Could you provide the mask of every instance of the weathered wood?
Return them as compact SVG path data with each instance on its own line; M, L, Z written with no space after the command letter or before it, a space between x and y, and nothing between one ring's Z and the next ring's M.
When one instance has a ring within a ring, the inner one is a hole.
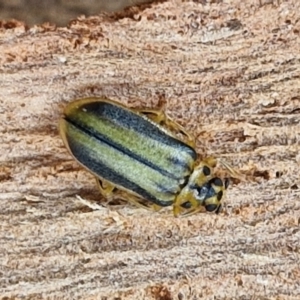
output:
M0 32L0 264L0 293L6 297L90 299L198 299L297 299L300 292L299 251L300 184L299 180L300 102L300 2L296 0L267 3L250 0L192 2L175 0L157 4L142 11L134 10L122 15L81 18L64 28L45 26L26 28L22 23L2 22ZM202 214L178 220L167 210L155 214L129 205L103 207L93 178L70 158L58 135L57 124L64 105L73 99L87 96L104 96L137 107L156 107L163 101L169 114L197 137L197 150L202 156L211 154L226 160L250 179L246 182L236 182L229 187L225 208L220 215ZM77 195L101 208L94 210L80 202Z

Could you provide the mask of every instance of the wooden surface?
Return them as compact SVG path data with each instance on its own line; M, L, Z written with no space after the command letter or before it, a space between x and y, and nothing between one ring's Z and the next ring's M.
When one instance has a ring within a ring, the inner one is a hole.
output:
M28 25L32 26L38 24L42 24L46 22L60 26L66 26L70 20L82 15L90 16L92 15L96 15L102 12L109 12L118 11L131 6L132 5L139 5L146 7L147 3L153 2L153 0L84 0L86 1L73 0L0 0L0 20L7 20L12 19L25 21ZM166 0L157 0L161 2Z
M174 0L152 5L144 10L132 9L122 14L78 19L62 29L49 26L27 28L20 22L0 22L0 231L0 293L6 299L180 299L299 299L300 289L299 253L300 249L299 152L300 130L300 4L298 0L276 1L230 0L212 4ZM131 206L106 206L98 193L94 179L71 159L58 136L57 124L63 108L70 100L87 96L104 96L135 107L155 108L165 100L167 113L197 137L197 150L200 156L211 155L224 159L247 177L247 182L235 181L229 187L223 212L218 215L202 214L176 220L167 209L159 213L153 213Z

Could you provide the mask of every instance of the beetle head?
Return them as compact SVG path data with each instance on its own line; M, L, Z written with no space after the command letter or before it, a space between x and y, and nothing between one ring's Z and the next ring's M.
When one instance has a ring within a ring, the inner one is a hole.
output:
M224 197L224 193L227 188L229 184L229 182L228 178L225 178L224 181L218 177L214 177L205 183L204 185L200 186L196 189L198 194L196 197L197 201L201 203L201 205L205 207L206 211L213 212L214 210L217 214L220 211L222 198Z
M194 193L194 199L198 202L198 206L205 207L206 211L212 212L219 213L221 206L221 202L224 197L225 190L226 190L229 184L229 180L227 177L223 180L218 177L215 177L208 180L208 181L201 185L193 187ZM188 200L180 206L186 209L191 209L193 205Z

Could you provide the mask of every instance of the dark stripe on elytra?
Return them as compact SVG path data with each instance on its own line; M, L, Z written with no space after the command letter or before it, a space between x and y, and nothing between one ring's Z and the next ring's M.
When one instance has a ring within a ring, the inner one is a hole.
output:
M181 141L173 137L168 135L163 131L148 120L137 114L111 103L103 102L93 102L84 105L83 108L89 113L94 114L98 118L103 118L113 122L117 123L122 127L130 129L159 142L178 149L179 148L188 153L196 161L197 155L193 148Z
M138 185L131 181L125 178L124 177L97 160L93 159L82 145L73 140L68 137L69 146L72 153L74 153L77 160L87 167L95 174L99 174L100 177L117 185L125 188L129 190L133 191L142 197L158 205L163 206L168 206L172 205L173 201L172 200L168 201L163 201L157 198ZM174 196L174 194L171 195Z
M187 169L189 172L190 173L191 173L193 169L192 168L194 167L191 167L185 162L177 157L171 157L171 156L166 158L170 163L170 164L179 166L183 168L183 169Z
M167 186L167 187L157 183L156 182L155 186L159 191L167 194L174 195L174 188L170 187ZM185 185L187 184L189 177L190 176L185 176L183 181L181 182L183 183L178 184L178 190L182 190Z
M120 144L115 142L106 136L98 132L93 130L90 128L84 127L72 120L65 116L65 120L79 130L84 133L94 138L102 143L107 145L117 150L123 154L128 156L141 163L157 171L161 174L167 177L178 180L182 177L175 176L178 174L176 174L170 173L137 154L124 147ZM187 165L185 164L185 168L187 168Z

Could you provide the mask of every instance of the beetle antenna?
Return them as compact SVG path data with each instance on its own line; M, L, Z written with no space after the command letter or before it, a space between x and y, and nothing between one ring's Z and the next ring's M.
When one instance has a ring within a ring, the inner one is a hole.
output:
M245 182L247 181L246 177L235 169L229 164L223 160L220 159L218 160L221 165L228 170L230 175L234 178L238 179Z

